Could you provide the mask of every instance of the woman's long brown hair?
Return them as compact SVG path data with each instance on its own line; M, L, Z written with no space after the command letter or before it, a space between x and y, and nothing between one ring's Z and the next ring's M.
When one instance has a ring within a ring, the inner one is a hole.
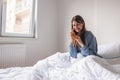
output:
M80 34L79 34L84 44L85 44L85 37L84 36L86 31L84 19L79 15L77 15L73 17L71 21L71 27L73 30L73 21L76 21L78 23L82 23L83 25L83 27L81 31L80 30Z

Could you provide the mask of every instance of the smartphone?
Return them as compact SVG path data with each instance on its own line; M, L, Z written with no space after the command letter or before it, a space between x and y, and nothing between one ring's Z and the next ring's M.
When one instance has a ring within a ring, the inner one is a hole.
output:
M77 34L78 36L78 32L75 31L75 30L73 30L76 36Z

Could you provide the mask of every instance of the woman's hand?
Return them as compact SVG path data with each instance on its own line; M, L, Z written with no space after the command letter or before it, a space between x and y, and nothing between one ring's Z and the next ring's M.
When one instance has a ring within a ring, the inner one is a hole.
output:
M71 31L70 33L72 42L74 45L75 46L79 45L78 44L78 42L76 40L76 36L74 32L75 31Z
M75 39L80 46L80 47L84 47L83 41L81 40L80 36L76 35L76 39Z
M75 34L73 30L70 32L71 36L72 42L75 46L79 45L80 47L84 47L84 45L80 37L81 36L75 35Z

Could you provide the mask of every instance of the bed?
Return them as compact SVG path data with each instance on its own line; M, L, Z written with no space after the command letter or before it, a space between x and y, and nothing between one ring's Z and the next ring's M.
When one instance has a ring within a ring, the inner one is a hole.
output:
M16 67L4 69L0 69L0 80L120 80L120 46L117 44L111 44L109 45L100 46L98 49L99 56L100 55L104 57L105 58L101 58L93 55L83 58L80 57L76 59L70 58L69 52L62 53L58 52L42 60L40 60L34 65L30 67ZM107 56L108 55L110 56Z

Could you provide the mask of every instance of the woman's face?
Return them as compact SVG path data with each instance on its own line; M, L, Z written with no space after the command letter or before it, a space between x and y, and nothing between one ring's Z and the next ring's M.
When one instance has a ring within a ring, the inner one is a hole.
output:
M73 27L73 30L77 31L75 32L80 32L82 30L83 26L83 24L81 23L75 22L77 21L73 21L72 23Z

